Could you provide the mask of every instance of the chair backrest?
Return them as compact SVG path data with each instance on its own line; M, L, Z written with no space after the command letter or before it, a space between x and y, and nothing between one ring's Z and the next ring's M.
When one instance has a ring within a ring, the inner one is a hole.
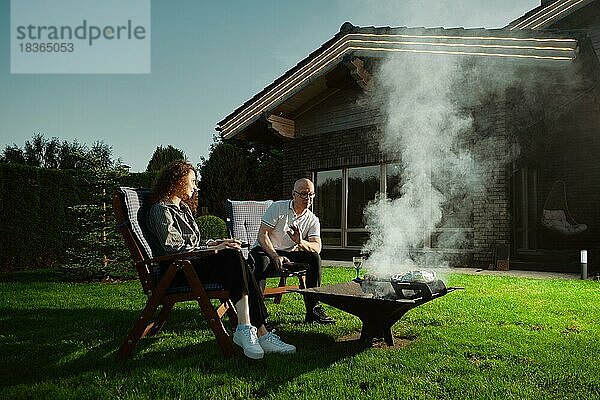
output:
M151 189L139 188L119 187L113 197L113 206L119 229L128 247L145 293L150 293L163 276L163 272L159 264L149 262L145 263L141 261L151 260L155 255L150 244L152 240L147 227L147 215L151 205ZM187 282L172 283L167 290L168 294L188 292L192 290ZM224 290L221 282L202 282L203 287L207 290Z
M145 292L152 289L158 269L157 265L139 265L141 261L147 260L154 257L149 241L146 225L147 212L151 205L150 202L151 190L146 188L140 188L136 189L127 187L119 187L113 197L113 208L116 216L118 227L124 239L129 250L137 270Z
M267 208L274 202L272 200L260 201L241 201L228 199L226 202L227 220L227 225L230 237L248 242L251 246L257 239L262 217ZM248 258L248 249L242 249L244 257Z

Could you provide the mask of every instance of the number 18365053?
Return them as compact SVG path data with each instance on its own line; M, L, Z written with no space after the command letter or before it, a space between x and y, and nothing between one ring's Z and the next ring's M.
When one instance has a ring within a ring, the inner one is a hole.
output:
M70 43L46 43L30 42L25 43L19 43L19 47L21 52L32 53L63 53L68 52L70 53L74 51L74 44L69 42Z

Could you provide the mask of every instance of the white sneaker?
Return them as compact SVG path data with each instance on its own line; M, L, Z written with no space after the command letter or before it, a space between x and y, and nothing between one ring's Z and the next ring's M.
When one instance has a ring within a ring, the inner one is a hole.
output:
M271 332L267 333L269 334L264 335L258 339L260 345L265 353L274 353L291 354L296 352L296 348L294 345L288 344L282 341L279 336Z
M243 326L239 325L233 335L233 342L242 348L244 353L248 358L255 359L262 359L264 355L264 351L259 343L257 335L257 329L253 326Z

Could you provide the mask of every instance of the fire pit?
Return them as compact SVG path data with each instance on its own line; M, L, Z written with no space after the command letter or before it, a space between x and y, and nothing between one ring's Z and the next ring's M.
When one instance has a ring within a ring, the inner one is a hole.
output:
M383 338L388 346L394 346L391 328L404 314L413 308L428 302L460 288L455 287L447 288L441 280L434 280L428 283L412 282L403 282L393 276L388 279L377 278L373 277L357 282L356 281L315 288L295 290L307 298L325 303L357 316L362 322L361 341L370 345L375 338Z

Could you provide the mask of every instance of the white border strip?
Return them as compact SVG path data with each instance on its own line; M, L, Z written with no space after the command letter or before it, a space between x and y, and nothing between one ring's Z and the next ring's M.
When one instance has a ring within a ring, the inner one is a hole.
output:
M538 11L538 12L532 15L510 28L510 30L521 29L538 29L550 21L558 17L574 7L587 0L559 0Z

